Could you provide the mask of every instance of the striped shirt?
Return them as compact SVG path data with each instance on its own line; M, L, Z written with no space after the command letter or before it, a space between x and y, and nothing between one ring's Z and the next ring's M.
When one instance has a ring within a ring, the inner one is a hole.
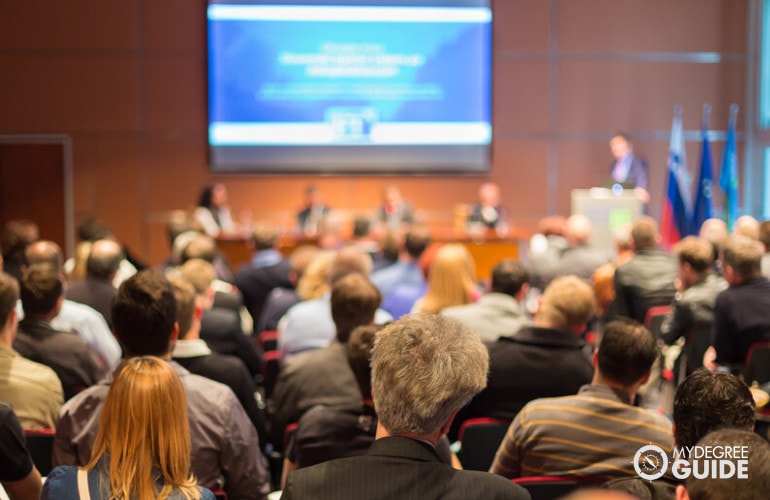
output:
M587 385L582 387L578 395L534 400L526 405L513 421L498 451L490 472L510 478L547 475L556 476L578 476L601 477L609 479L636 475L632 462L636 452L640 447L651 444L658 445L670 454L673 448L671 422L666 418L641 408L631 406L625 394L603 385Z

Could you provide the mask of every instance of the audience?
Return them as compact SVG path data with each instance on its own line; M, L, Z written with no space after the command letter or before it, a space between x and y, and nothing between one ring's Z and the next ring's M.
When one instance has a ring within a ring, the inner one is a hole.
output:
M515 418L498 451L490 471L508 478L548 475L611 478L636 475L631 462L639 446L650 444L658 445L667 452L671 452L673 443L670 422L664 417L632 405L637 391L649 379L651 366L658 355L658 347L652 334L640 324L628 319L608 323L598 347L593 356L594 375L591 385L583 386L577 395L535 400L527 404Z
M288 276L290 287L274 287L267 296L257 319L254 331L258 333L265 331L277 331L278 322L290 307L303 300L308 300L322 296L328 286L326 277L323 273L327 268L333 257L334 253L329 251L324 252L327 257L325 267L313 263L323 253L316 245L302 245L295 249L288 258L290 269Z
M685 379L677 388L673 403L673 433L676 449L685 451L711 432L721 429L737 429L752 431L755 423L755 403L747 386L739 379L731 374L711 372L701 368ZM631 493L643 500L649 499L654 500L674 499L676 486L682 481L674 477L670 469L659 479L651 482L638 477L616 479L605 483L604 487ZM687 455L672 457L688 459Z
M252 257L250 263L243 267L259 268L266 267L278 264L283 260L283 255L277 250L277 234L275 229L272 225L264 224L255 226L248 242L252 250Z
M279 336L279 345L284 360L288 361L301 352L328 346L335 337L336 328L331 313L331 294L327 291L322 297L301 302L291 307L280 321L278 326ZM372 262L371 257L366 253L352 246L348 246L337 251L329 269L328 280L329 285L333 287L336 282L348 275L354 273L360 274L368 279L371 272ZM392 319L391 315L379 308L374 319L376 324L382 324Z
M644 216L634 222L631 231L631 242L635 255L627 262L619 266L616 270L614 278L615 299L610 307L610 317L626 316L644 324L647 310L654 306L669 305L676 292L674 284L677 274L676 262L673 256L658 249L661 237L658 231L658 224L652 217Z
M13 349L26 358L53 368L61 382L65 400L70 398L82 390L96 383L104 374L95 355L87 343L77 335L57 330L51 325L51 321L59 313L63 299L64 285L57 270L45 264L35 264L26 269L20 285L20 296L25 318L19 322L17 334L13 344Z
M119 498L176 498L213 500L214 496L208 489L198 487L196 477L190 473L191 448L184 388L173 368L162 360L151 356L138 356L127 359L115 373L101 411L98 430L89 462L84 467L62 466L54 468L48 476L43 489L41 499L86 498L108 499Z
M412 225L406 234L400 249L398 262L371 273L371 281L380 291L384 297L389 296L398 285L420 285L426 282L419 264L419 259L430 243L430 233L425 226Z
M730 236L722 249L721 264L724 279L729 283L729 288L720 293L716 299L712 337L714 343L704 358L704 366L714 370L717 365L738 365L744 363L749 346L754 342L770 340L770 280L761 274L761 261L764 251L761 242L742 236Z
M700 237L708 241L712 246L715 263L719 260L721 254L721 250L728 236L727 226L724 220L717 218L710 218L703 222L699 231L699 237ZM719 275L721 272L715 265L715 269Z
M434 313L439 312L447 307L467 304L473 302L480 296L480 292L474 282L475 270L475 264L469 251L464 245L457 243L451 243L440 247L429 267L427 289L424 295L415 302L412 311Z
M113 281L118 271L120 263L123 259L123 251L120 245L112 239L97 240L91 244L90 253L86 261L86 275L82 278L69 282L66 291L66 298L73 301L90 306L99 312L110 325L111 321L111 303L117 291L113 285Z
M39 230L37 224L30 220L26 219L19 219L9 221L4 225L0 245L2 252L3 264L5 272L9 274L19 281L22 279L22 269L25 264L24 252L27 247L39 239Z
M530 496L522 487L484 472L456 470L442 461L436 452L436 444L448 429L456 412L485 385L488 366L486 351L477 335L458 321L438 315L409 315L389 325L377 334L371 360L373 400L378 418L376 439L365 455L330 461L293 471L288 475L282 498L288 500L310 498L362 498L390 500L394 498L451 499L484 498L526 499Z
M461 320L478 334L482 340L492 342L503 336L509 336L532 322L525 307L525 300L529 285L529 278L527 270L517 261L510 259L504 259L492 269L491 284L491 291L482 295L475 303L443 308L441 314Z
M201 485L210 488L223 488L231 499L265 498L270 489L270 478L266 462L261 452L257 432L230 388L217 382L192 374L171 359L171 351L179 330L176 324L177 307L172 286L167 279L148 271L143 271L126 280L120 287L112 309L114 331L128 358L140 356L156 356L166 361L180 378L185 392L188 417L190 423L191 457L190 467ZM91 463L92 451L99 425L99 418L113 378L109 377L64 403L57 423L53 455L53 465L85 465Z
M194 286L182 275L172 276L168 278L174 288L174 292L177 303L177 321L179 332L172 351L172 359L192 373L223 383L232 389L258 433L263 446L268 440L264 414L259 408L255 397L257 390L255 381L243 362L237 356L221 354L210 349L205 340L200 338L202 316L207 297L203 295L197 295Z
M0 401L0 484L12 500L39 500L42 486L41 476L34 464L26 445L22 428L10 405Z
M15 279L0 271L0 400L12 405L15 413L24 429L53 429L60 408L63 402L63 394L62 385L56 373L48 366L28 360L15 351L12 346L17 333L18 320L15 307L19 297L19 287Z
M591 247L592 223L585 215L576 214L571 216L566 220L565 231L565 237L567 241L567 247L562 250L551 271L550 279L568 275L576 275L588 282L597 268L610 261L610 257L606 252Z
M594 372L589 354L584 351L585 343L580 339L594 308L594 298L590 286L576 276L566 276L553 280L541 297L533 326L525 326L516 332L486 344L490 358L490 370L487 386L458 414L456 427L466 419L484 417L512 420L528 402L537 398L564 396L578 393L581 387L591 382Z
M734 225L733 232L733 236L743 236L755 240L759 240L760 230L760 223L753 217L749 215L744 215L737 218Z
M271 398L275 409L271 419L274 445L282 445L284 427L296 421L313 405L356 404L360 402L361 394L347 360L347 343L351 333L356 327L372 324L382 297L378 290L360 273L350 273L335 281L329 299L330 314L336 331L335 338L328 346L310 351L295 357L282 367Z
M764 253L761 260L761 266L762 274L767 277L770 277L770 219L761 223L759 231L759 241L764 245Z
M745 477L734 476L730 478L714 477L712 473L700 479L692 473L687 479L684 485L679 485L676 490L677 500L718 500L732 498L744 500L765 500L770 489L770 444L765 440L756 434L746 430L726 429L713 432L699 441L697 446L716 448L745 450L746 455L744 460L747 468ZM732 462L737 471L736 463L739 459L732 455L722 459ZM705 467L702 463L701 468Z
M261 352L244 332L241 326L241 318L234 310L224 307L215 307L216 290L214 289L215 273L213 266L208 262L201 259L191 259L184 263L179 269L180 274L193 285L200 304L202 308L202 315L200 319L200 338L204 340L211 349L221 354L235 356L240 359L252 375L260 374L261 364Z
M678 277L676 281L677 292L671 304L671 311L666 317L661 325L660 331L662 339L668 344L672 344L682 337L687 338L700 332L710 332L714 319L714 309L717 296L728 286L724 279L713 272L713 258L712 247L706 240L689 235L674 246L674 251L678 261ZM701 339L691 338L691 342L685 346L687 369L691 372L702 365L704 351L698 348Z
M117 367L122 355L120 347L104 317L92 307L69 300L65 298L61 304L61 308L57 316L51 320L51 326L58 331L65 331L77 333L91 347L98 357L102 367L109 371ZM29 245L25 251L25 261L27 266L38 264L47 264L62 272L63 255L61 249L56 243L46 240L42 240ZM20 319L24 318L20 302L18 310Z

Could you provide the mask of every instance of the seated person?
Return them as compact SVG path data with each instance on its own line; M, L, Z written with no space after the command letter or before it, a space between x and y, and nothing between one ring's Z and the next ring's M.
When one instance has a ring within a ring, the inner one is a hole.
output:
M96 498L106 500L116 498L148 498L168 496L213 500L214 496L209 490L198 487L196 479L190 472L190 440L184 390L179 378L171 367L161 359L149 356L128 358L116 371L101 413L99 429L90 461L82 469L75 466L60 466L53 469L47 478L41 498L45 500L67 498ZM81 484L81 474L86 484Z
M317 234L323 220L330 210L328 206L323 203L320 191L315 185L309 185L305 191L305 207L297 213L297 224L300 232L308 236L312 236Z
M497 453L490 471L508 478L549 475L612 478L636 475L632 460L641 443L657 445L669 453L674 449L670 421L662 416L632 405L638 389L648 380L653 363L659 354L656 340L649 330L633 320L623 319L608 323L598 347L593 356L594 376L591 385L584 386L577 395L534 400L525 406L513 421Z
M394 185L389 185L384 187L383 192L383 202L379 209L377 218L385 227L394 229L414 223L414 210L411 204L403 198L400 189Z
M480 186L478 193L478 202L471 207L468 217L467 224L470 230L474 225L479 225L483 228L488 229L494 229L507 224L508 215L506 209L501 206L500 199L501 198L499 185L491 182L486 182Z
M479 471L456 470L441 460L436 451L437 442L446 433L456 412L485 385L488 366L486 350L477 335L458 321L438 315L413 314L391 323L377 334L371 360L373 399L378 417L376 439L365 455L329 461L310 467L295 470L288 475L282 498L286 500L312 498L361 498L389 500L396 498L442 499L446 500L475 498L492 499L524 499L530 496L522 487L507 480Z
M232 217L228 203L228 193L227 188L222 184L219 183L207 186L202 190L198 204L193 213L193 218L198 227L206 234L213 237L217 237L221 234L233 234L236 230L236 225Z
M30 454L26 446L23 430L10 405L0 401L0 483L12 500L37 500L40 496L42 485L41 477L33 462Z

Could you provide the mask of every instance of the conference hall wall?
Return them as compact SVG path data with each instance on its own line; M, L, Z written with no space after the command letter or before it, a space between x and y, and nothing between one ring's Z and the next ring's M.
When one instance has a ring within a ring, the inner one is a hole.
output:
M651 213L658 216L664 193L669 130L674 104L683 105L691 172L695 172L700 152L697 137L702 103L713 104L711 129L725 130L730 102L745 106L748 0L494 0L493 6L493 151L490 171L484 175L378 176L212 175L207 166L205 1L197 0L128 0L107 2L38 0L30 2L2 2L0 14L0 135L63 134L72 137L74 223L93 215L107 223L129 247L152 264L160 263L168 250L163 226L171 209L192 207L202 185L219 180L229 187L233 211L252 210L255 219L271 220L287 228L301 203L303 188L311 182L319 186L329 204L361 214L375 209L383 184L396 183L418 205L429 224L438 227L451 225L454 205L475 200L478 185L487 179L499 182L514 225L532 229L542 215L570 213L570 190L593 186L607 177L611 158L607 142L615 130L629 131L635 138L637 151L650 159ZM713 143L713 156L720 159L722 143Z

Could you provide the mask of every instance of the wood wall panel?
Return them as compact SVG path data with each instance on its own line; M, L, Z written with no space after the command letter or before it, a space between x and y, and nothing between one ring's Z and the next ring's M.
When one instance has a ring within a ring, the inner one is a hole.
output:
M157 264L167 253L162 216L172 209L192 207L202 186L217 180L227 183L235 213L245 210L289 229L306 185L316 183L332 206L348 208L350 214L373 212L384 184L397 183L433 222L450 220L454 205L475 200L478 185L488 179L499 182L515 222L533 228L538 218L553 212L568 214L570 188L586 186L605 175L610 159L607 140L610 133L621 128L637 135L637 147L652 163L653 214L663 194L666 156L672 105L685 105L685 130L698 130L702 102L713 104L712 129L724 130L728 105L734 101L745 107L746 0L494 0L494 146L489 175L389 176L331 176L229 175L208 173L206 143L205 2L184 0L134 0L101 2L42 0L29 2L3 2L0 11L0 134L59 133L72 136L76 223L89 215L101 218L142 257ZM701 52L718 53L722 60L718 64L693 63ZM688 143L691 170L697 164L698 144ZM719 158L722 144L714 144L713 157ZM660 62L660 56L681 62Z

